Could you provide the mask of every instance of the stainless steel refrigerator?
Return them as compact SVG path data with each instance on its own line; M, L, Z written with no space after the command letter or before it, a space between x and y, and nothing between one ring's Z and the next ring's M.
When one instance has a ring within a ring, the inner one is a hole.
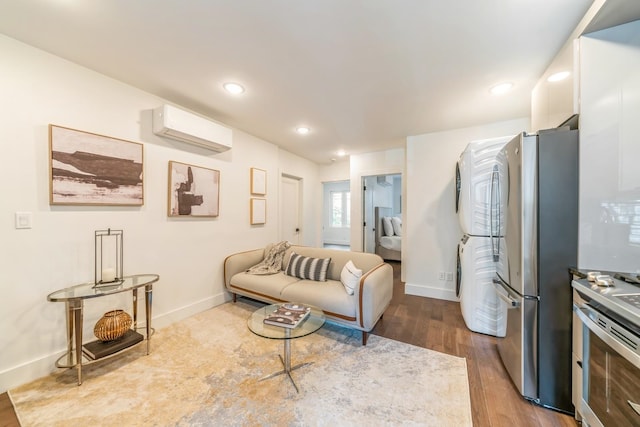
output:
M536 135L520 134L510 141L498 154L503 157L494 171L491 195L493 206L492 228L499 230L499 218L505 218L504 237L492 237L497 276L494 285L507 313L506 337L498 340L498 349L504 365L517 388L524 397L540 405L568 413L574 413L571 397L571 343L572 297L568 267L577 265L578 223L578 131L569 127L541 131Z

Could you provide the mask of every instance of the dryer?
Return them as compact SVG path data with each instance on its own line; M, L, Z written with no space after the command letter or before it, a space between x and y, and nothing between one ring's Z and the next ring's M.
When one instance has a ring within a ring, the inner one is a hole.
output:
M506 332L506 319L507 315L505 307L501 302L493 285L496 269L492 254L491 241L489 237L476 237L465 235L458 245L457 264L457 293L460 300L460 305L463 318L468 328L472 331L503 338Z
M456 165L456 184L455 207L458 214L460 225L464 234L475 236L490 236L491 204L491 196L490 192L492 175L497 161L496 157L502 147L514 137L512 136L503 137L473 141L467 145L466 149L462 153ZM503 230L499 230L501 236Z

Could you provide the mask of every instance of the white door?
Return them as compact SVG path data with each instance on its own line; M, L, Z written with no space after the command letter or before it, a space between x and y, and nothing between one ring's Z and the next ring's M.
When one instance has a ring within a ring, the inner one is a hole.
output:
M281 175L280 229L280 240L286 240L293 244L301 244L301 232L300 221L301 206L300 208L301 196L300 192L301 186L301 179L285 175Z

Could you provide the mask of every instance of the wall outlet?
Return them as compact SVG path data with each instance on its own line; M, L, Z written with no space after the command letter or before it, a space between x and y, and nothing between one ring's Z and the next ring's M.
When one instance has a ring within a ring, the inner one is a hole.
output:
M453 273L451 272L447 272L446 275L446 280L449 281L453 281Z
M445 279L445 273L444 271L440 271L439 274L439 280L444 281Z

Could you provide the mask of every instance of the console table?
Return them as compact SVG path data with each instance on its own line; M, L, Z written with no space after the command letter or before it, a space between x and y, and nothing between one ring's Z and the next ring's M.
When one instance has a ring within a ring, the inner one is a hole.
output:
M67 352L56 361L56 366L60 368L77 368L78 385L82 385L82 366L94 362L90 360L83 361L83 310L84 300L103 297L124 292L132 292L133 298L133 330L137 330L137 313L138 289L144 287L145 293L146 337L146 351L148 355L150 351L152 301L152 285L159 280L158 274L139 274L125 277L111 284L103 284L97 285L93 282L78 285L58 290L48 295L46 300L54 302L65 302L66 309L67 339ZM120 353L134 345L104 357Z

